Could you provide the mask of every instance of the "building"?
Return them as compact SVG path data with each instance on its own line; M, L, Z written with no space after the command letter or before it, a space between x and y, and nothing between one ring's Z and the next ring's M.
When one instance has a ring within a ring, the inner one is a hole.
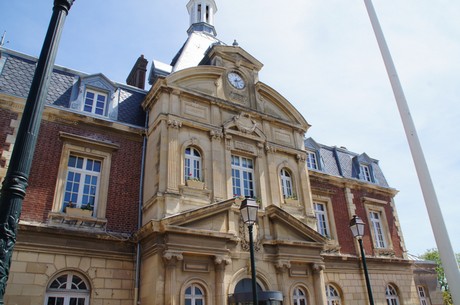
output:
M88 75L56 65L53 73L23 211L5 300L7 304L60 304L103 305L154 304L183 305L251 303L251 288L247 230L241 220L239 208L242 196L255 198L260 206L255 232L256 268L260 303L293 304L367 304L367 295L358 246L348 226L353 215L360 215L367 224L364 244L376 304L441 304L440 295L433 283L436 277L433 264L424 262L424 273L407 255L394 203L397 191L388 185L376 159L341 148L323 145L308 137L309 124L293 105L257 76L263 64L237 44L227 45L216 37L213 22L217 7L214 0L190 0L187 5L191 21L187 40L169 65L154 60L147 76L147 60L140 56L128 76L127 85L112 82L102 74ZM1 151L0 178L4 177L37 59L14 51L1 49L0 68L0 133ZM143 88L147 77L151 86L148 92Z

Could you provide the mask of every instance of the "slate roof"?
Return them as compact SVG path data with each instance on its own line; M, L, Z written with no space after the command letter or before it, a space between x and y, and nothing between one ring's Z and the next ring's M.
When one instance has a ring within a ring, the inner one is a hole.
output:
M305 141L305 148L310 151L316 153L318 158L319 168L317 169L308 169L311 171L318 171L330 175L359 180L365 183L368 183L380 186L386 188L390 188L379 165L379 161L368 157L366 153L358 154L350 151L342 147L341 148L334 146L332 147L317 143L313 138L307 138ZM360 175L359 164L365 164L371 168L373 181L365 181Z
M29 91L36 65L38 59L18 52L2 48L0 48L1 55L0 62L0 93L2 93L26 99ZM80 80L89 75L84 73L62 67L55 66L52 73L46 101L46 104L71 109L72 98L76 98L79 88ZM148 92L131 86L112 82L117 90L116 95L119 96L117 122L144 127L145 117L145 113L140 105ZM106 120L112 120L107 117Z

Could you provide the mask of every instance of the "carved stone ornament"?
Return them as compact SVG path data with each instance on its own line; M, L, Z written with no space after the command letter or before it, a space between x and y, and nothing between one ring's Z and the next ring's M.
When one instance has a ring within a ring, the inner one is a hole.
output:
M245 133L250 134L254 132L257 127L257 123L253 120L251 118L249 114L245 114L241 113L233 118L235 124L239 131Z
M211 130L210 132L210 136L212 140L216 140L220 141L223 137L223 133L222 130L218 129L214 129L216 130Z
M313 264L312 268L314 273L318 273L324 270L325 268L325 266L320 264Z
M167 250L169 251L165 251L163 255L164 260L167 261L171 262L172 261L181 261L183 260L183 256L181 252L171 251Z
M249 240L249 233L248 229L242 220L240 220L239 229L239 233L241 241L241 246L242 250L247 251L249 251L250 247ZM253 235L254 247L254 251L258 252L259 251L261 247L259 246L261 245L259 235L259 228L257 223L256 222L253 226Z
M182 127L182 122L175 120L168 120L167 123L169 128L173 128L178 129L181 127Z
M223 264L225 265L229 265L231 262L231 258L229 256L223 255L217 255L216 257L215 255L214 263L217 265Z

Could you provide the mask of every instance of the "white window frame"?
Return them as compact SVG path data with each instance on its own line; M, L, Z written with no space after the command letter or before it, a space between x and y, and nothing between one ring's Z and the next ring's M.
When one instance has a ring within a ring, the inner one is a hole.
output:
M327 222L329 230L329 238L327 242L330 249L335 249L339 246L337 236L337 232L334 220L335 219L334 215L334 211L332 205L332 199L326 196L316 194L312 194L313 204L313 211L315 215L316 218L316 214L314 204L315 203L323 204L325 208L325 212L327 213ZM316 219L317 227L318 225L318 219ZM320 233L319 229L318 231L317 229L318 233Z
M292 297L293 305L308 305L308 296L307 291L303 288L299 286L298 286L294 288Z
M281 183L283 198L294 198L295 194L293 186L293 181L291 172L286 168L282 168L280 174Z
M96 90L86 87L85 92L83 99L82 111L84 112L102 116L107 116L108 100L108 93L101 91ZM93 97L91 105L87 105L88 93L92 94L95 96ZM104 97L103 106L102 108L97 104L100 102L99 97ZM99 109L102 109L102 113L97 113ZM90 111L86 109L87 106L91 108L91 110Z
M373 181L372 177L372 173L369 165L365 164L360 164L360 170L361 176L364 181L371 182Z
M231 157L232 186L232 189L234 196L243 196L252 198L256 198L255 183L255 163L254 159L237 155L232 154ZM234 162L238 160L238 163Z
M63 147L59 167L59 171L57 179L52 211L59 213L63 211L63 206L68 169L68 160L71 155L77 155L102 161L101 168L99 186L97 196L97 201L93 213L93 217L101 218L105 218L108 194L108 187L110 175L111 161L113 152L118 149L119 145L88 139L89 138L62 132L61 131L60 137L63 142Z
M389 284L388 284L385 290L385 294L386 300L387 305L399 305L399 297L396 289L393 285Z
M328 284L325 286L326 294L327 305L341 305L341 298L340 294L338 290L334 285Z
M331 238L331 234L329 222L327 205L324 203L316 201L314 201L313 206L314 204L314 209L316 220L318 233L319 233L325 237L330 238Z
M84 299L84 305L89 305L90 297L90 288L89 284L81 275L74 272L67 273L61 274L53 278L48 285L45 298L45 305L47 305L49 301L49 298L58 298L63 300L63 305L69 305L72 299ZM49 288L53 283L63 276L67 276L66 282L62 284L66 287L62 288ZM71 282L73 281L74 276L79 278L85 285L86 289L82 289Z
M307 167L310 169L319 169L318 163L318 159L316 153L311 151L307 151Z
M89 204L93 210L97 207L99 188L102 166L102 160L88 157L71 153L69 157L69 160L67 167L66 184L64 191L64 196L63 207L71 205L77 208L81 208ZM74 157L76 165L71 167L70 162ZM81 168L76 166L81 162ZM87 167L93 167L90 169Z
M369 213L370 225L373 232L374 240L374 244L376 248L387 248L388 246L386 235L385 228L382 221L381 212L379 211L370 211Z
M186 287L184 291L184 303L186 304L188 299L189 301L190 299L190 305L196 305L197 300L201 300L201 305L206 305L206 297L204 289L200 285L193 283L192 284ZM194 294L197 288L201 293L201 295ZM187 294L187 289L190 289L191 293Z
M420 305L431 305L431 303L427 294L426 290L424 286L419 285L418 287L417 285L417 290L420 302Z
M372 240L374 248L374 254L379 255L381 250L384 253L389 251L392 252L393 250L393 244L388 225L388 220L387 220L385 207L389 204L387 201L380 200L370 197L363 197L362 199L365 205L367 221L365 221L369 226L369 230ZM382 231L384 238L384 247L379 246L378 236L376 236L376 232L374 226L374 221L376 220L371 219L371 213L378 213L379 217Z
M191 146L187 146L184 152L184 180L190 180L188 179L198 180L202 181L202 159L201 152L196 148Z

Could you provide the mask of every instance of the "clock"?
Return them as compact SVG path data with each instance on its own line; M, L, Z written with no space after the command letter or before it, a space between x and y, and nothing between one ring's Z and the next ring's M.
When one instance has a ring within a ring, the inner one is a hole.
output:
M235 72L231 72L227 74L227 77L229 82L234 88L242 90L245 86L245 82L241 76L241 75Z

